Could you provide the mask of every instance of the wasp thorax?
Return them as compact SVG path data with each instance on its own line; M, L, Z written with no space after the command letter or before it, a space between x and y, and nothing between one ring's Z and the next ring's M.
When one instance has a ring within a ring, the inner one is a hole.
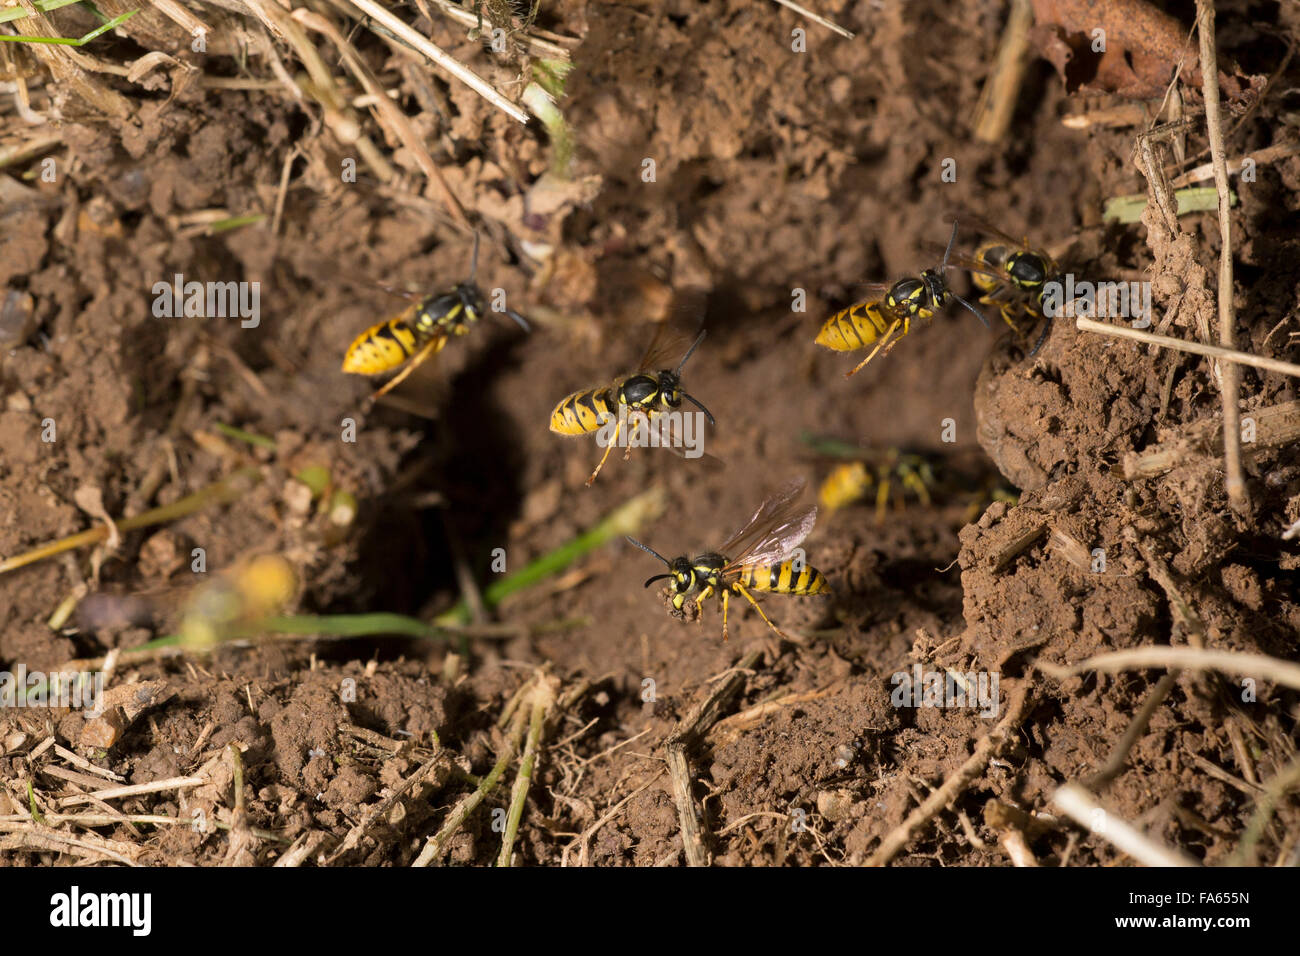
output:
M1016 252L1008 257L1005 264L1006 271L1017 284L1026 288L1034 288L1043 284L1046 280L1046 266L1041 257L1030 253Z
M658 378L648 375L637 375L625 381L619 391L619 400L621 404L631 407L639 407L653 402L660 393L660 386Z
M886 304L892 310L902 310L913 315L926 305L927 284L918 278L908 278L896 282L888 291L886 295Z

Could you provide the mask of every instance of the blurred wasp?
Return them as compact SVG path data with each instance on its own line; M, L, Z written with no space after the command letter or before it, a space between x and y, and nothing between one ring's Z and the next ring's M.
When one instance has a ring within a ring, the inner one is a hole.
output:
M678 450L663 417L664 413L679 409L685 399L699 408L711 426L716 426L715 419L705 406L681 388L682 368L706 336L702 329L673 369L659 368L669 357L679 354L685 337L678 327L665 322L658 329L636 370L613 383L572 393L553 408L549 430L560 435L577 436L594 433L614 422L614 432L599 463L586 482L589 487L596 479L617 442L625 423L631 428L633 415L640 416L655 434L653 443ZM624 458L629 459L632 445L629 441Z
M1018 241L977 217L963 216L963 220L985 235L985 239L971 257L959 254L952 257L952 265L966 269L971 273L972 281L981 292L980 303L998 308L1003 319L1017 335L1023 338L1026 332L1014 321L1021 313L1035 321L1047 317L1044 300L1049 283L1061 282L1060 267L1050 255ZM1029 356L1034 355L1045 341L1051 321L1045 321Z
M901 491L911 491L924 507L931 505L931 491L937 482L932 464L925 456L891 448L878 451L862 450L862 459L839 464L833 467L819 489L819 501L828 513L866 498L874 486L877 523L883 523L891 493L897 485Z
M858 372L884 348L886 354L910 331L913 320L928 320L952 298L976 315L987 329L988 323L979 310L951 290L944 276L958 229L958 223L954 222L952 234L942 261L937 269L922 271L919 276L904 278L889 286L872 282L866 286L871 297L840 311L827 319L816 339L817 344L836 351L856 351L876 343L870 354L845 376L850 377Z
M471 259L469 278L444 292L420 297L401 314L372 326L357 336L347 349L342 366L344 373L375 375L392 370L406 363L406 367L370 397L372 402L387 393L430 357L441 351L451 337L467 334L486 311L484 294L475 282L480 238L476 232ZM530 328L524 318L507 308L504 312L527 332Z
M1015 492L1004 487L995 470L991 472L983 458L969 459L960 451L941 454L894 448L869 448L804 432L800 439L821 457L838 459L819 488L819 502L827 514L869 498L873 488L877 523L883 523L890 498L894 496L900 507L908 491L925 507L930 507L936 498L940 501L966 500L979 509L994 500L1016 502Z
M813 529L817 515L816 505L799 508L795 503L805 486L804 479L794 479L764 500L746 524L715 552L706 552L691 558L684 555L670 560L630 536L629 542L663 562L669 569L668 573L653 576L644 583L646 587L661 579L669 579L673 611L682 612L692 596L697 616L707 598L719 596L722 607L722 637L727 641L729 596L734 592L754 606L763 621L780 636L786 637L767 616L750 591L769 592L804 596L829 593L831 589L822 573L791 555Z

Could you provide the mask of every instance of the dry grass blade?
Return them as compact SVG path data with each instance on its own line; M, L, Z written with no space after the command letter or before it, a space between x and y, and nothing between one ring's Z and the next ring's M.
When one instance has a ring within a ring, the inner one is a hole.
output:
M1221 243L1218 289L1219 343L1224 349L1232 350L1234 343L1233 273L1229 187L1220 114L1218 72L1214 22L1215 10L1213 0L1197 0L1197 20L1206 115L1218 202L1218 214ZM1229 364L1222 371L1222 397L1224 412L1225 488L1231 508L1243 515L1249 507L1242 469L1239 398L1241 375L1239 365Z
M724 680L684 718L665 741L668 766L682 829L683 844L688 866L699 867L708 866L709 860L704 838L705 826L701 807L693 792L693 779L687 758L688 750L700 741L718 719L721 710L743 685L747 674L759 661L763 651L756 649L747 652Z
M1033 12L1030 0L1013 0L1000 43L994 68L984 85L973 126L974 138L987 143L996 143L1005 139L1013 118L1029 56L1029 30L1033 23Z
M1084 318L1076 318L1075 322L1077 329L1143 342L1190 353L1212 357L1233 365L1243 365L1292 376L1300 377L1300 365L1219 346L1189 341L1123 326L1104 323ZM1225 413L1225 442L1230 434L1237 434L1239 444L1240 432L1239 413L1237 419L1236 432L1228 433Z
M56 801L59 808L86 803L140 795L190 787L201 786L207 782L203 777L175 777L154 782L103 789L89 794L82 794L63 797Z
M1034 665L1041 671L1059 679L1078 675L1093 670L1110 673L1151 668L1176 668L1196 670L1212 670L1272 682L1300 690L1300 665L1264 655L1179 647L1147 646L1098 655L1072 665L1056 665L1041 661Z
M891 860L925 827L927 823L961 794L965 788L983 773L989 762L1005 745L1028 711L1030 698L1027 683L1019 682L1012 690L1009 696L1006 716L977 744L971 756L939 788L935 790L897 827L884 837L880 845L864 863L868 866L883 866Z
M1195 867L1201 865L1195 859L1157 843L1115 814L1103 807L1097 799L1078 784L1070 783L1059 788L1051 799L1064 813L1096 835L1108 841L1118 849L1148 866L1167 867Z
M848 39L855 39L855 34L830 20L790 0L774 0L779 4L818 24L823 26Z
M306 27L326 35L337 47L345 64L373 99L375 109L381 122L390 127L393 134L412 154L455 221L468 231L470 226L463 207L453 192L409 119L390 98L385 90L354 48L332 23L323 16L304 9L297 9L291 15Z
M433 63L470 87L507 115L525 125L530 121L528 112L512 103L486 81L435 45L427 38L372 0L346 0L353 6L382 25L430 59Z

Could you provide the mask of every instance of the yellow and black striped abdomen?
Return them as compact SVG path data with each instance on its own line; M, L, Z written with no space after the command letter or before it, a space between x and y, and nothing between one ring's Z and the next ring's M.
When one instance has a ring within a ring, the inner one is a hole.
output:
M828 511L833 511L852 503L864 497L874 482L866 463L859 461L838 464L834 467L823 483L819 491L819 502Z
M753 590L796 595L811 595L830 592L830 588L821 572L806 564L797 572L794 567L795 561L789 560L779 564L742 565L738 584Z
M429 340L429 334L422 334L410 326L404 315L376 324L359 335L350 345L343 361L342 370L347 373L374 375L394 369L404 362ZM445 344L447 336L439 335L440 343L433 348L436 353Z
M592 433L601 427L603 417L606 421L617 417L618 405L614 387L603 387L574 393L560 402L552 412L550 430L561 435L575 436Z
M855 351L869 346L885 333L891 323L881 311L881 302L877 300L857 304L839 312L827 319L816 339L817 344L836 351Z

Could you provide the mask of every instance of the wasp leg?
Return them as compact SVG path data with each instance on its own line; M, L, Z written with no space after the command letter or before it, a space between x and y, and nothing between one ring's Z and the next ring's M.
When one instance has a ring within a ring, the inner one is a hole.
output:
M851 377L868 364L888 341L902 323L897 319L895 319L875 347L867 357L852 370L846 374L846 378ZM902 334L906 335L906 328Z
M1012 315L1015 310L1014 306L1010 304L1002 304L1000 311L1004 322L1012 329L1016 336L1023 337L1024 333L1016 322L1012 320Z
M704 601L711 597L715 592L713 585L707 585L703 591L698 595L695 601L696 607L696 623L702 625L703 617L703 611L702 606Z
M618 438L623 422L617 421L615 431L599 463L589 478L587 479L586 484L589 487L593 484L606 462L613 448L616 447Z
M737 581L730 586L745 598L755 609L766 624L777 634L786 641L791 639L775 625L767 616L763 611L761 607L747 589Z
M369 398L372 403L387 393L407 377L421 364L434 354L441 350L446 341L445 337L439 336L433 338L411 357L406 366L394 377Z
M891 482L889 476L882 476L877 490L876 501L876 524L883 524L885 517Z
M720 594L722 605L722 635L725 643L729 640L728 627L727 622L730 590L724 588Z
M929 492L924 481L916 472L909 468L902 475L902 481L904 486L911 489L923 506L929 507L931 503Z
M630 456L633 449L633 445L631 437L637 433L634 428L632 416L638 412L629 412L628 418L629 428L629 440L625 450L624 459L625 462L630 460ZM651 426L651 419L643 413L639 413L644 416L644 420L648 430Z

